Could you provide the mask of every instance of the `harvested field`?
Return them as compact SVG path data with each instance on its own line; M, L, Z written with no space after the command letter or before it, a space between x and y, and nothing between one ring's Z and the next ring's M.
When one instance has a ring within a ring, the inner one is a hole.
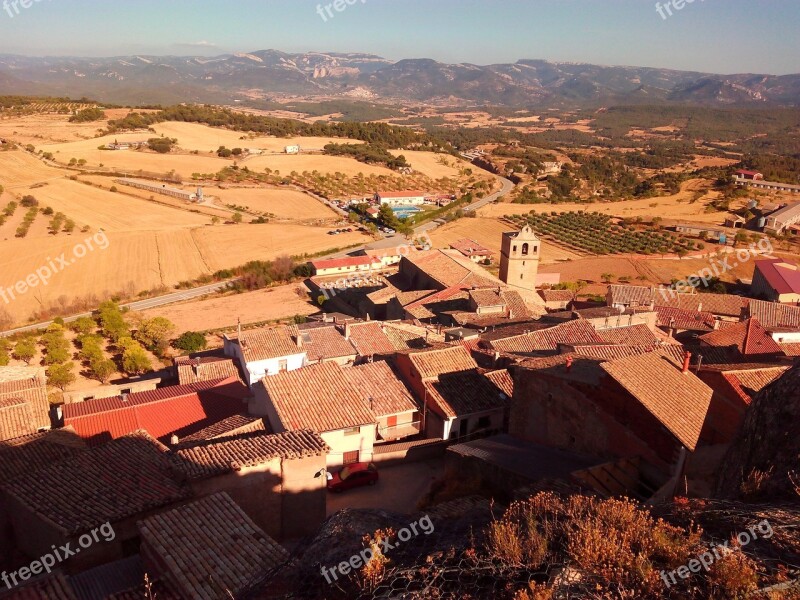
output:
M158 135L177 139L179 148L189 151L210 152L215 153L220 146L225 146L231 149L236 148L249 148L260 149L271 152L283 153L286 146L298 145L305 150L321 150L327 144L332 142L337 143L362 144L362 141L341 138L304 137L294 138L282 138L262 136L251 137L245 132L240 132L193 123L177 122L167 122L152 126Z
M229 189L207 188L205 194L217 197L220 205L228 205L245 206L256 212L271 213L280 218L297 220L316 219L338 219L337 215L329 208L309 195L295 190L275 188L233 188Z
M241 161L242 165L254 171L260 172L267 168L280 171L281 175L288 175L293 171L299 172L316 170L323 174L339 172L349 176L354 176L360 173L391 176L397 173L385 167L364 164L354 159L336 156L316 155L301 155L283 155L257 156Z
M0 153L0 184L4 186L6 190L12 190L16 192L18 188L23 188L37 183L55 180L68 176L70 171L49 167L33 156L23 151L9 151Z
M436 229L431 235L435 247L442 248L448 247L450 243L463 238L471 239L492 251L494 255L493 259L496 263L500 258L502 234L507 231L514 231L515 227L498 219L480 218L463 218ZM540 263L541 265L579 258L577 254L544 241Z
M296 315L307 315L317 313L319 309L299 296L295 291L299 284L290 284L277 287L239 294L201 300L151 309L142 313L147 317L163 316L175 323L178 331L198 331L236 326L238 318L244 324L279 319Z
M62 178L52 181L41 187L16 189L18 194L32 194L37 198L42 206L49 206L75 220L79 226L88 225L93 229L101 228L108 231L172 230L178 228L206 225L209 221L208 217L195 214L104 190L80 182Z
M482 171L471 164L461 159L445 154L441 154L429 152L400 150L392 150L391 153L395 156L403 155L414 170L420 172L433 179L438 179L446 177L453 178L458 177L460 169L468 168L475 172L484 173ZM447 161L446 165L439 161Z
M525 214L531 212L547 212L594 211L620 217L641 217L645 219L658 216L665 220L688 220L694 222L720 224L724 218L724 212L705 213L705 207L719 196L718 192L709 191L710 182L702 179L693 179L683 183L679 193L669 196L627 201L581 204L572 203L550 204L532 204L528 205L505 203L493 203L479 210L480 216L493 217L515 214ZM692 203L695 194L701 194L699 199Z

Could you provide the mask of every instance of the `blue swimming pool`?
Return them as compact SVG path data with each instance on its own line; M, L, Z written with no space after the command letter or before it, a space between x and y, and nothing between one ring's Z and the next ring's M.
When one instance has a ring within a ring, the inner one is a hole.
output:
M398 218L402 218L411 216L421 211L422 210L414 206L396 206L391 208L395 214Z

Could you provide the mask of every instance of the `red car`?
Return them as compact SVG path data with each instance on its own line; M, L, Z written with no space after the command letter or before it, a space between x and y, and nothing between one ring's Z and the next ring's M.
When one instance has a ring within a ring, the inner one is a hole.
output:
M331 474L327 482L327 489L332 492L338 493L348 489L369 485L375 485L379 479L379 475L375 465L368 463L355 463L345 466L342 470L337 473Z

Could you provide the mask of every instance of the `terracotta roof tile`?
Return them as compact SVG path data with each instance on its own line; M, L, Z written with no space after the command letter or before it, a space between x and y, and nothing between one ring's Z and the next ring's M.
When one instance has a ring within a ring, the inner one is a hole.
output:
M599 386L604 375L604 371L600 367L602 359L587 357L572 353L567 353L546 357L525 359L519 364L522 368L553 377L570 381L583 383L594 386Z
M611 285L607 288L610 294L610 302L611 306L618 305L634 305L641 306L648 305L654 300L654 291L652 287L623 285Z
M756 318L766 328L783 328L800 329L800 307L772 302L768 302L757 300L751 300L748 309L749 315Z
M760 369L756 369L729 371L722 373L723 378L727 381L742 400L749 404L758 392L765 387L781 377L790 368L787 366Z
M307 430L298 430L275 434L257 432L202 442L197 442L190 446L182 446L173 451L172 461L176 469L190 479L201 479L241 470L243 468L263 464L277 458L292 459L324 455L329 451L328 447L318 434Z
M260 576L288 560L288 552L263 532L224 491L180 507L148 518L139 523L145 562L154 561L163 571L163 575L185 598L200 598L212 600L238 597Z
M377 362L369 363L343 370L344 375L357 390L375 415L379 417L417 410L418 408L411 394L404 384L393 371L387 362L379 361Z
M559 344L596 343L606 343L587 320L579 319L529 333L489 342L493 348L501 352L522 353L557 350Z
M491 289L477 289L469 291L469 296L478 308L499 307L505 307L506 305L505 299L502 295L501 290L497 288Z
M39 470L50 466L60 461L71 457L83 451L86 447L85 442L69 427L30 435L3 442L0 446L0 484L18 477L31 475Z
M704 345L715 347L736 347L743 356L770 354L782 354L781 348L754 317L747 320L704 335L699 338Z
M468 371L444 373L439 376L437 380L424 382L427 399L444 417L451 418L489 411L507 407L510 401L510 397L492 381L475 369Z
M491 251L471 239L463 238L449 244L451 248L458 251L465 256L470 258L474 256L489 257L492 255Z
M545 302L571 302L574 298L574 293L569 290L562 290L545 289L536 291Z
M363 323L354 323L349 326L349 336L350 342L354 347L360 356L388 355L394 353L396 349L389 338L386 334L380 322L374 321Z
M659 345L659 344L647 346L639 345L617 345L613 344L603 345L597 345L591 344L581 345L577 344L575 345L563 345L562 351L574 353L578 355L593 358L607 360L613 360L630 356L634 356L657 351L666 354L678 362L682 361L685 353L683 347L679 345Z
M0 441L9 440L31 434L37 432L30 404L24 399L17 397L8 397L0 400Z
M458 286L469 288L474 286L483 287L489 287L499 285L506 285L464 256L456 250L437 250L421 251L403 258L403 262L408 261L426 274L435 281L443 288ZM404 266L401 262L401 273Z
M646 324L636 324L636 325L598 330L597 333L605 342L612 344L651 346L657 343L659 339Z
M242 332L242 338L240 343L245 361L248 363L295 355L304 353L304 349L298 347L291 334L291 330L287 327L282 326L277 328L262 329ZM237 340L236 335L227 339Z
M295 336L302 336L302 349L306 351L309 361L315 361L351 357L355 358L358 353L354 347L344 336L337 326L333 324L323 324L318 327L306 328L294 332Z
M32 420L32 426L34 431L52 426L49 415L50 406L47 394L47 388L45 370L37 367L0 367L0 400L6 400L10 398L23 398L29 406Z
M715 315L739 318L750 300L739 296L723 294L678 294L665 288L664 290L657 290L655 297L655 306L666 306L692 312L708 312Z
M6 485L6 490L35 513L51 521L69 535L82 533L107 521L114 522L187 498L191 492L175 479L166 454L168 449L144 432L139 432L88 450L37 472L34 477L20 478Z
M691 372L682 373L681 365L662 354L654 352L603 363L599 366L605 371L635 398L678 439L688 450L694 450L704 423L713 391Z
M504 369L484 373L485 377L495 385L500 390L506 394L509 398L513 397L514 382L508 370Z
M180 438L179 446L226 437L231 437L237 435L246 433L261 432L271 433L269 427L264 418L251 416L244 414L237 414L214 423L203 429L190 435Z
M68 582L65 576L60 573L54 573L49 575L27 582L2 595L3 600L78 600L72 587Z
M469 371L477 368L477 364L466 349L462 346L458 345L444 348L410 353L408 357L422 380L435 378L441 375L456 372Z
M262 382L282 424L288 430L309 429L320 433L376 423L376 416L367 408L365 400L359 392L342 373L343 368L333 362L325 362L264 378Z
M240 374L236 364L232 358L205 357L193 359L188 357L177 357L175 361L180 385L224 379L231 377L240 378Z
M223 380L163 388L156 391L130 395L126 401L121 398L104 399L64 405L64 423L73 427L90 445L97 445L142 429L146 430L151 435L166 442L173 434L180 437L193 434L217 422L247 410L248 389L237 379Z
M383 329L384 332L396 351L402 351L429 347L433 344L439 344L444 343L444 336L431 329L415 325L398 322L383 322Z
M714 331L716 320L711 312L699 312L684 310L677 308L661 306L656 306L655 310L658 316L657 325L660 327L668 327L679 330L700 331Z
M800 356L800 343L779 343L780 348L786 356L795 357Z

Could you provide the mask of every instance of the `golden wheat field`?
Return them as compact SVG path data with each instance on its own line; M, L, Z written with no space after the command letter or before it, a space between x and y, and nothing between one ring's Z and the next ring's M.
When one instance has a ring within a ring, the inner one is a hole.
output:
M473 165L461 159L445 154L437 154L429 152L418 151L392 150L391 153L396 156L403 155L414 170L419 172L433 179L438 179L446 177L453 178L458 176L461 169L466 168L470 169L474 172L482 172Z
M380 175L395 176L397 173L385 167L365 164L347 157L299 154L301 155L272 155L251 157L240 162L241 166L247 166L250 170L260 172L266 168L279 171L281 175L288 175L293 171L300 173L304 171L317 171L323 174L342 173L348 176L354 176L360 173L367 175L373 174Z
M223 206L233 205L246 207L255 212L270 213L279 218L296 220L319 219L335 219L337 214L317 200L302 192L289 189L265 188L232 188L228 189L206 188L205 193L218 199L217 203Z

